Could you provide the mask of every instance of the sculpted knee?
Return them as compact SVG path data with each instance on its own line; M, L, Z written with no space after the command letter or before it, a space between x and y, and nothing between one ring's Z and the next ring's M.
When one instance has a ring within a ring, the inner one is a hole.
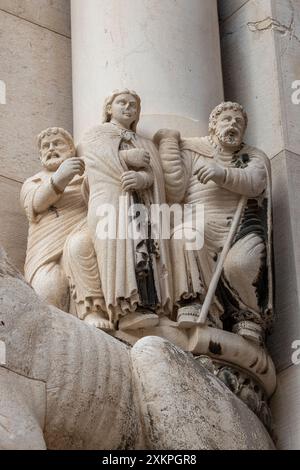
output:
M75 233L70 236L67 242L68 246L68 250L71 255L71 256L76 257L78 256L83 257L89 257L93 251L93 244L91 239L87 231L80 231Z

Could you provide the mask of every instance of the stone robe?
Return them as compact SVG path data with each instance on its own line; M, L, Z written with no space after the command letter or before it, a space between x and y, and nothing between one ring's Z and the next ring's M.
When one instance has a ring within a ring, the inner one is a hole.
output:
M81 193L82 177L75 177L60 196L56 195L50 183L50 177L54 174L45 170L26 180L21 191L21 201L29 221L29 229L26 258L24 270L26 281L34 286L44 300L63 309L68 309L68 301L67 296L68 282L60 264L65 243L68 237L86 217L87 209ZM34 211L34 198L37 190L42 187L55 199L55 203L42 213L38 214ZM61 302L59 299L65 297Z
M119 317L133 311L142 304L138 288L136 274L136 243L128 237L124 239L118 236L121 231L128 226L128 212L131 202L131 193L121 191L121 175L129 169L120 157L120 152L124 135L124 130L110 123L105 123L90 130L85 136L78 148L78 155L84 159L86 165L87 181L89 188L88 217L88 224L90 235L93 241L97 258L103 294L106 302L106 309L109 314L111 321L117 321ZM164 314L170 314L172 310L172 284L168 240L159 239L157 255L151 257L157 298L156 312ZM134 138L135 146L147 150L151 157L151 167L154 178L153 185L148 189L141 191L143 201L148 201L148 205L152 203L159 204L165 202L165 192L161 166L157 150L152 142L135 134ZM100 239L97 235L98 224L100 220L98 209L103 208L105 204L109 204L116 216L116 237Z
M248 198L240 224L225 263L215 298L210 310L210 316L217 326L222 326L221 318L232 323L244 320L250 320L265 326L269 324L272 310L271 238L271 218L270 197L271 191L269 162L266 156L259 150L245 144L237 155L218 155L217 163L226 168L226 179L220 187L212 181L202 185L195 174L202 162L208 164L215 156L215 151L208 138L183 139L179 152L177 141L170 139L163 140L159 146L165 175L167 194L169 202L181 202L194 205L204 204L204 244L202 249L197 251L186 251L185 241L172 239L172 262L179 267L174 272L174 298L179 306L185 299L198 298L202 304L206 294L220 254L228 235L231 223L242 195Z

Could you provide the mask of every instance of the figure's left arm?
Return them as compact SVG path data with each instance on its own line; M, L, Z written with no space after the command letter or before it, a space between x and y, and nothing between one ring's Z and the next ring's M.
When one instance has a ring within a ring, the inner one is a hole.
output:
M237 168L229 167L225 168L225 172L224 179L221 186L233 192L249 197L256 197L263 193L267 186L267 171L263 155L251 155L248 164L248 166L244 168Z
M233 167L225 167L215 161L213 161L199 165L196 172L199 181L203 184L205 184L212 180L219 186L233 192L249 197L257 197L266 189L268 180L266 160L268 158L261 152L257 151L248 156L249 160L245 163L243 168Z

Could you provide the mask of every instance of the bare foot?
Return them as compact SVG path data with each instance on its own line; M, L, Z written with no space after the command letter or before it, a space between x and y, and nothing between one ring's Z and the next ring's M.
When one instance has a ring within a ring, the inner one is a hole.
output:
M109 320L104 318L100 313L94 312L87 315L84 320L86 323L99 329L106 331L113 330L113 326Z

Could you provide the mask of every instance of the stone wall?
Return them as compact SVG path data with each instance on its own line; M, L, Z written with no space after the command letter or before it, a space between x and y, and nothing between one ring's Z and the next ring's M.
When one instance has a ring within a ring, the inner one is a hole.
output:
M250 122L247 139L251 143L263 149L271 160L273 179L274 236L276 295L276 320L274 332L269 342L269 347L278 370L278 390L272 402L279 448L287 449L300 449L300 367L292 364L292 343L300 338L300 315L299 308L300 286L300 259L299 230L300 210L299 205L300 193L300 106L292 103L292 83L300 78L299 56L300 52L300 0L219 0L219 11L221 27L221 41L225 94L226 99L239 101L248 110Z
M72 132L72 91L71 68L70 11L69 0L0 0L0 81L1 85L0 112L0 243L4 246L12 260L23 270L26 245L27 225L25 217L19 203L19 194L22 182L39 170L40 166L35 138L40 131L48 126L59 125Z

